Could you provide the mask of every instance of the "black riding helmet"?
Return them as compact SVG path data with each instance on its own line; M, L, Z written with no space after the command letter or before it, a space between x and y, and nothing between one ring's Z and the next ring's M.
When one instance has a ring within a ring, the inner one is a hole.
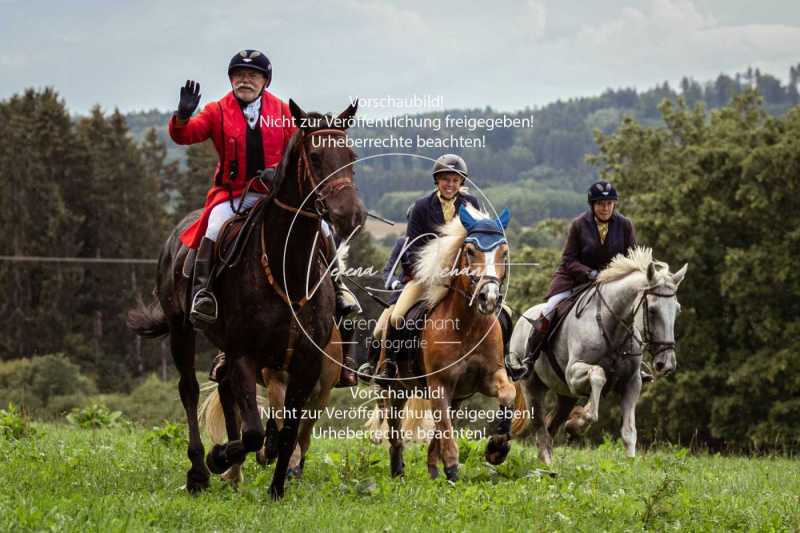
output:
M602 180L592 184L589 189L587 195L588 204L591 204L596 201L607 200L611 200L618 201L618 196L617 192L611 183Z
M432 170L434 181L436 181L437 174L448 172L454 172L460 174L463 182L468 175L468 168L464 160L460 156L453 154L444 154L437 159Z
M267 80L264 89L270 86L272 74L272 67L270 62L266 55L257 50L246 49L239 52L233 56L229 63L228 72L229 78L232 71L237 68L246 68L256 70L262 72L265 76Z

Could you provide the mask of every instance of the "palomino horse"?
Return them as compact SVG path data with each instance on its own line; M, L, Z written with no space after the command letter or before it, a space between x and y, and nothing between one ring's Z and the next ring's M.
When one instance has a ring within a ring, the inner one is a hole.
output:
M509 222L508 209L504 210L498 219L493 219L469 207L461 207L458 216L442 227L442 235L426 244L420 253L416 268L416 277L426 289L426 303L431 309L419 330L419 353L400 359L398 378L383 383L387 389L384 407L389 427L391 474L397 476L404 474L403 443L400 414L407 399L415 389L427 393L436 427L429 444L427 464L430 476L435 479L439 474L438 463L442 462L447 480L457 480L459 456L451 415L461 402L477 392L498 399L500 406L497 426L487 445L486 459L493 464L502 464L510 449L511 429L515 399L519 399L516 407L525 407L522 395L509 380L504 367L501 328L496 316L501 307L502 287L506 273L508 247L503 230Z
M653 366L657 377L670 373L676 366L674 325L680 306L675 295L689 265L672 274L667 264L653 260L651 248L636 248L630 249L627 257L619 255L601 272L595 285L582 294L534 365L534 370L526 380L526 391L534 413L533 426L536 436L540 460L549 465L552 461L552 438L569 415L578 398L589 396L589 401L583 409L576 409L577 416L586 419L574 421L578 425L597 421L601 394L608 389L620 392L623 417L621 432L627 456L635 456L636 442L635 409L642 386L640 370L643 351L649 348L653 355ZM543 303L529 308L515 326L510 343L511 359L523 360L531 328L530 321L540 315ZM548 389L557 393L557 404L554 412L545 423L541 414L544 396Z
M335 301L334 288L329 275L312 254L319 235L322 216L330 220L339 235L348 236L362 228L366 213L353 182L354 152L345 146L346 126L357 110L353 104L336 118L316 113L307 114L291 100L290 109L299 129L290 140L276 174L273 198L259 210L256 225L244 244L241 259L224 268L216 282L220 314L215 324L205 330L206 337L227 354L227 376L220 385L221 402L228 420L229 443L214 447L204 462L204 450L200 436L197 414L199 387L195 376L194 331L186 317L186 281L181 272L187 250L179 243L178 234L198 216L195 212L182 221L165 243L159 261L156 294L159 302L148 307L141 305L129 313L129 326L140 335L152 338L169 334L173 358L180 374L179 389L189 425L188 454L192 464L187 474L187 489L194 493L209 486L209 469L219 474L244 461L247 453L260 450L265 439L256 398L256 377L263 367L287 372L286 403L288 415L278 437L278 462L270 488L272 498L282 497L289 461L296 444L301 411L319 380L324 356L320 347L327 346L332 332ZM234 401L241 415L242 427L239 435L235 422Z

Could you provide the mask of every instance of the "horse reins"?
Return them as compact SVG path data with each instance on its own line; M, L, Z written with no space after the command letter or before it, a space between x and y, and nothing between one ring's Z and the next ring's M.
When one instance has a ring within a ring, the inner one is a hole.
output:
M494 283L498 285L499 295L498 305L502 305L503 301L503 296L502 289L505 282L505 277L502 281L499 277L483 274L479 276L472 275L471 263L468 254L463 253L466 246L467 245L463 244L458 254L462 254L466 261L467 275L472 291L472 296L469 296L466 292L452 284L448 286L451 289L462 295L467 301L471 303L476 293L479 284L482 280L486 280L485 283Z
M276 197L272 199L278 207L292 213L319 221L328 211L325 200L329 195L347 188L356 188L351 175L338 177L330 180L323 185L321 189L317 190L321 181L316 174L309 160L306 144L306 139L318 135L323 135L337 137L346 137L346 131L337 129L320 129L309 133L301 132L299 141L301 154L297 161L297 175L299 176L300 194L304 198L308 196L304 187L307 182L311 186L311 192L315 192L314 212L289 205L281 201ZM285 303L297 313L308 301L308 297L304 296L294 302L276 280L271 269L267 252L267 241L263 223L260 232L261 250L261 265L268 282ZM297 320L290 320L287 345L284 360L283 370L287 369L293 357L296 342L300 332ZM320 224L317 224L316 233L320 232Z
M676 296L676 292L666 293L657 292L658 286L650 287L642 291L639 301L632 311L629 321L616 314L603 296L601 290L601 284L596 284L594 293L585 301L583 307L577 306L575 314L578 319L591 301L592 295L597 294L595 318L607 347L608 352L621 358L642 356L645 349L649 349L652 355L655 356L667 350L675 349L676 343L672 341L661 341L652 339L649 315L649 305L647 301L647 296L653 296L661 298L668 298ZM620 343L614 346L602 322L602 307L606 308L618 324L622 325L627 333ZM644 311L642 339L638 337L634 323L636 316L640 309ZM641 351L637 352L622 349L629 341L634 341L641 347ZM656 350L651 349L655 346Z

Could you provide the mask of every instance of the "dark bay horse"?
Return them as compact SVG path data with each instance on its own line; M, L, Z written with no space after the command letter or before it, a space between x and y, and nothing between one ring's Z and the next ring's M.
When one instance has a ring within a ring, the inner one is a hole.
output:
M220 314L218 320L204 331L210 341L227 354L228 372L219 389L230 442L214 447L205 459L198 421L199 386L195 376L195 331L187 319L186 298L188 280L181 275L187 250L177 237L199 214L190 214L177 226L164 245L159 259L156 290L157 302L149 306L140 305L129 313L128 324L137 334L150 338L169 335L173 359L180 375L179 389L189 425L188 455L192 465L187 474L187 490L193 493L209 487L209 469L220 474L263 446L264 435L256 399L256 377L265 367L287 373L285 405L288 414L278 435L278 461L270 488L272 498L282 497L289 461L296 444L301 412L320 377L324 348L331 337L335 304L334 288L330 276L314 255L318 245L322 217L330 221L339 236L348 237L363 227L366 212L353 181L354 153L345 145L347 126L356 112L357 104L350 106L336 118L316 113L306 113L290 99L290 111L299 129L289 142L274 178L274 198L258 212L256 224L243 246L241 260L223 269L216 282ZM237 424L234 404L241 416L241 433Z
M462 401L477 393L497 398L500 406L494 433L490 436L485 455L488 462L496 465L503 462L509 452L513 419L525 417L523 393L508 379L503 360L503 340L497 315L500 310L508 260L508 246L503 231L510 219L507 209L496 220L468 207L462 207L458 216L442 227L442 235L423 246L416 265L416 279L425 287L427 306L431 309L423 323L404 327L419 328L419 353L398 362L399 377L384 384L389 389L384 407L389 427L391 475L398 476L404 474L403 441L404 433L399 415L414 390L428 396L435 427L429 443L427 464L430 477L438 478L440 461L448 480L455 481L458 476L459 452L453 422L453 413ZM422 421L424 413L413 412L414 422ZM412 423L406 432L416 430Z

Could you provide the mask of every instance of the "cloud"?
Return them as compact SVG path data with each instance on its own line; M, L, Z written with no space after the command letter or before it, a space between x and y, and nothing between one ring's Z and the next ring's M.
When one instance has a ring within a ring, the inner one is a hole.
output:
M225 69L230 56L240 48L262 48L274 63L273 89L281 98L295 97L304 107L328 111L345 107L349 96L441 95L446 107L493 107L506 110L544 104L559 98L596 94L607 87L636 86L643 89L665 80L678 81L684 74L702 80L753 65L780 76L796 61L800 42L800 9L792 2L760 4L757 10L731 0L607 0L589 3L582 0L510 0L491 5L450 1L404 0L374 1L245 0L234 7L205 1L178 0L168 3L149 0L135 3L95 3L21 2L3 6L0 22L0 99L30 86L55 85L72 108L83 113L95 102L125 110L158 107L167 110L176 104L179 85L188 77L202 81L204 104L229 90Z

